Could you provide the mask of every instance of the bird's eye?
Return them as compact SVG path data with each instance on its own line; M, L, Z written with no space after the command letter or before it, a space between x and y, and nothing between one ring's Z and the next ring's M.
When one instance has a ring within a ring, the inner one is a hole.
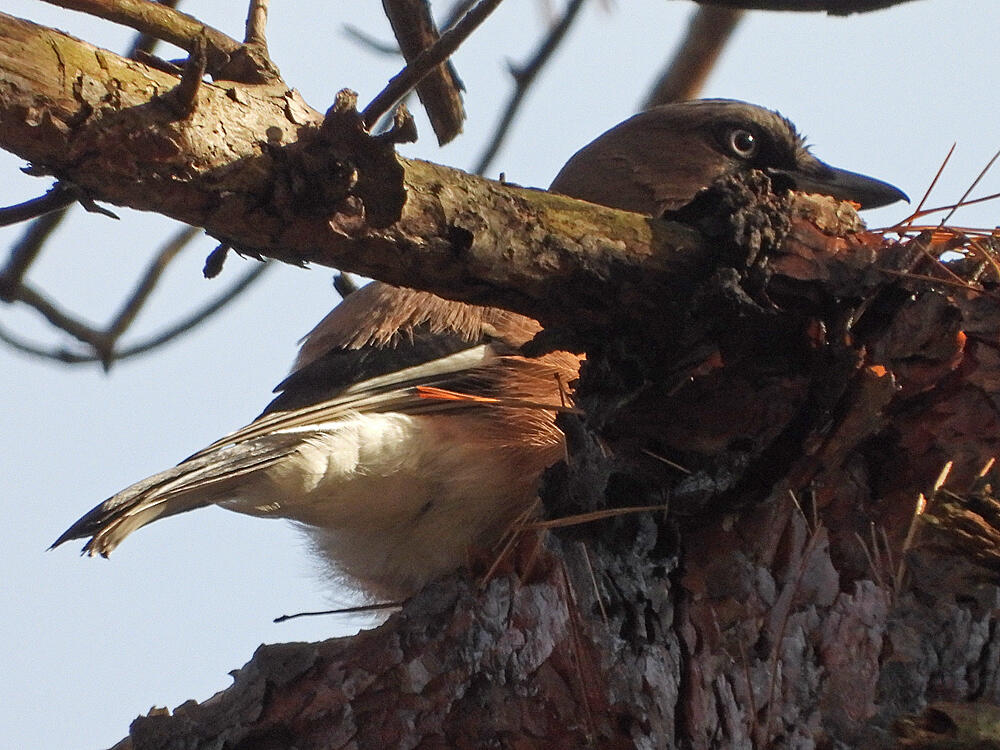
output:
M735 156L744 159L751 159L756 153L759 146L759 142L754 133L746 129L740 128L734 128L727 133L727 146Z

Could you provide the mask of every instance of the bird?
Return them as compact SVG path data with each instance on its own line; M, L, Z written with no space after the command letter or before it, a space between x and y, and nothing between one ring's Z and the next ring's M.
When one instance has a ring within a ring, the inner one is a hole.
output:
M301 527L335 578L373 600L398 601L412 596L429 582L468 563L472 551L487 549L535 506L541 473L564 455L563 437L554 418L560 410L573 408L569 388L577 376L582 357L560 350L529 359L520 348L542 330L538 322L517 313L449 300L424 292L373 281L344 298L304 339L290 373L274 390L278 394L254 421L193 454L178 465L129 486L86 513L51 545L87 538L83 554L108 556L131 532L158 519L211 505L254 516L289 519ZM656 218L682 207L722 177L753 168L795 190L829 195L869 209L907 198L897 187L873 178L832 167L813 156L791 122L774 111L736 100L706 99L659 105L619 123L574 154L551 183L551 192Z

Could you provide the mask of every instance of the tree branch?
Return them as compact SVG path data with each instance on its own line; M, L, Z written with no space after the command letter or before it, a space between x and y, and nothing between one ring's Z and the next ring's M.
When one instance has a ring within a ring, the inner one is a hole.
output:
M206 25L197 19L172 7L148 0L43 0L53 5L81 12L132 28L142 33L173 44L189 52L194 52L199 37L204 37L207 43L210 61L219 67L242 46L239 42L220 31Z
M669 64L651 90L641 108L646 109L662 104L697 97L732 33L744 15L744 10L706 5L698 8L694 13L685 36Z
M527 94L538 75L560 45L582 8L584 0L570 0L559 21L553 25L546 37L527 63L511 71L515 87L493 134L473 170L477 174L481 175L486 172L499 150Z
M502 0L480 0L458 22L441 36L431 47L427 48L390 80L386 88L371 101L362 114L362 119L370 128L429 73L447 60L479 25L498 7Z
M702 5L710 5L751 10L810 11L825 11L831 15L845 15L882 9L912 1L913 0L695 0Z
M462 130L465 114L462 98L462 84L449 60L430 71L416 86L416 92L427 113L439 144L443 145L454 139ZM401 52L409 65L426 49L434 45L439 40L439 34L431 13L429 0L383 0L383 7L392 27Z
M314 262L471 301L501 305L552 322L565 320L584 298L593 300L596 317L625 304L613 291L683 283L710 265L709 253L692 229L537 191L502 185L434 164L395 157L385 140L367 137L356 112L332 110L325 121L288 89L202 84L192 116L182 121L158 102L156 92L171 91L178 79L41 27L0 15L0 84L32 77L32 87L0 87L0 144L105 201L161 213L206 230L234 248L295 263ZM324 190L333 190L327 206L308 206ZM72 60L72 75L61 75L60 60ZM338 178L336 165L354 165L355 175L349 170ZM352 187L337 194L337 179ZM115 98L99 93L111 84ZM131 144L123 158L121 143Z

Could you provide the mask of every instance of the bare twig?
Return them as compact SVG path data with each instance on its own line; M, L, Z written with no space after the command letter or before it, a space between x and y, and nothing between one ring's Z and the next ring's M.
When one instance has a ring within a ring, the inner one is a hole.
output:
M99 330L80 321L60 309L44 295L22 281L16 288L11 290L12 301L19 301L35 309L51 324L90 346L96 356L107 367L114 358L114 346L117 340L133 321L150 294L168 264L199 231L186 226L179 234L163 247L119 313L105 330Z
M223 293L170 327L142 342L115 352L111 361L115 362L145 354L169 342L180 335L189 331L223 308L252 285L275 262L267 261L252 268ZM65 349L46 349L39 345L27 342L0 328L0 340L13 348L26 354L67 364L81 364L105 361L95 350L88 353L75 352Z
M0 301L11 302L14 298L12 291L19 285L30 266L38 256L44 243L66 214L68 208L42 216L31 223L20 240L12 248L7 264L0 273Z
M251 0L246 21L244 40L246 44L256 46L266 52L267 46L265 31L268 15L269 0Z
M294 619L306 617L337 615L354 614L381 611L391 609L398 609L403 606L403 602L388 602L355 606L323 611L308 611L287 615L283 615L273 619L273 623L282 623Z
M541 70L550 59L563 40L582 7L584 0L571 0L561 18L552 28L526 65L512 71L515 84L515 88L494 131L492 136L474 168L475 173L482 175L489 167L498 152L510 129L511 124L518 112L530 88Z
M269 260L258 264L247 272L222 294L196 310L175 324L143 342L117 352L114 360L120 360L145 353L159 347L180 335L194 328L223 308L245 291L270 268L276 263Z
M428 48L390 80L389 84L372 100L362 113L362 119L369 128L431 71L446 60L499 5L503 0L480 0L455 26L445 32L435 44Z
M975 188L992 167L1000 156L1000 149L992 157L977 176L972 182L952 209L941 220L940 224L943 228L958 209L958 208L964 205L969 195Z
M440 146L446 144L461 132L465 116L461 93L462 85L450 62L446 61L432 69L416 86L416 92L427 113ZM390 22L401 51L408 64L414 62L423 51L434 45L439 40L439 34L431 14L429 0L383 0L383 8Z
M34 219L49 213L63 209L75 202L77 197L74 190L60 183L56 183L53 187L42 196L11 206L0 208L0 226L6 226Z
M178 232L163 246L140 280L132 294L112 321L106 330L106 336L113 345L132 323L154 289L166 268L185 246L198 236L200 230L195 227L184 227Z
M746 11L727 7L699 6L694 12L686 34L670 62L642 104L643 109L675 101L690 99L698 95L732 33Z
M342 29L346 35L370 50L379 54L390 56L396 56L400 54L399 46L384 42L368 34L357 27L350 24L345 24Z
M12 301L19 301L34 309L53 326L62 330L82 342L91 345L101 336L100 332L76 319L62 310L42 293L22 281L12 292Z

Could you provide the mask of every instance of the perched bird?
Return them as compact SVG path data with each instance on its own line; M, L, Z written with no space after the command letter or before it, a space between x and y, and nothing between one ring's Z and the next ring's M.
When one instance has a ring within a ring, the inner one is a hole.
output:
M350 295L308 334L289 376L276 389L279 394L255 421L194 454L182 463L128 487L88 512L53 544L89 537L83 552L107 556L130 532L159 518L214 504L240 513L298 521L337 574L374 597L396 599L410 595L432 579L465 563L469 550L493 543L534 502L540 473L562 456L562 437L553 420L578 369L579 357L560 351L530 360L519 349L541 329L538 322L512 312L451 301L426 293L375 282ZM719 178L739 170L760 169L802 191L823 193L870 208L906 198L899 190L884 182L830 167L812 156L788 119L760 107L730 100L704 100L665 105L643 112L609 130L574 155L552 183L551 190L599 204L655 216L680 207Z

